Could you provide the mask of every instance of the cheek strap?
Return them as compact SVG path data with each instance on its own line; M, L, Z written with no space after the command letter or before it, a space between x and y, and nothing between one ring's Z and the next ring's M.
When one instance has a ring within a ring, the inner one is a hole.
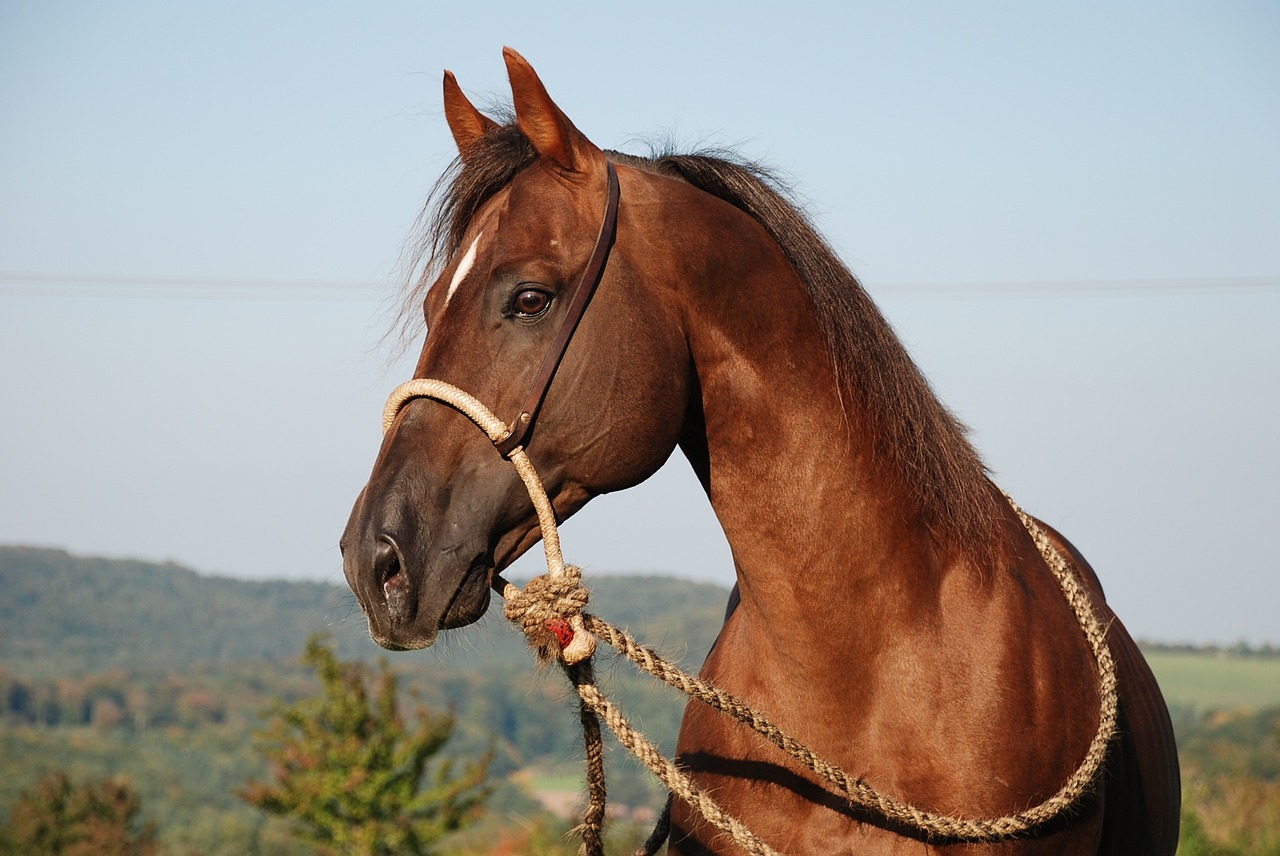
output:
M532 429L549 388L572 337L603 275L616 235L617 218L620 193L616 172L612 163L607 163L608 192L605 213L595 245L587 265L569 299L568 308L555 338L550 345L537 374L524 397L521 409L506 436L495 444L502 455L510 460L516 449L525 445L525 437Z

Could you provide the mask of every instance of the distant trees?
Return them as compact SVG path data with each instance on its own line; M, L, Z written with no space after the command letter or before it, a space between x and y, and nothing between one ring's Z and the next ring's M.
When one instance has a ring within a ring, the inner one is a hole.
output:
M314 669L322 684L322 695L277 708L260 737L274 772L275 783L252 782L241 791L243 799L269 813L293 820L299 835L328 853L376 856L432 854L439 838L474 821L491 789L486 783L488 758L459 767L452 761L435 757L453 732L453 717L417 709L412 727L407 726L399 710L397 679L383 660L374 676L365 664L340 662L324 637L311 637L303 660ZM378 689L371 699L367 685L372 676Z
M1280 708L1272 707L1259 710L1174 711L1174 725L1178 738L1184 797L1179 856L1273 856L1280 853Z
M123 780L107 779L75 786L64 772L55 772L42 779L32 791L22 794L13 809L8 825L0 830L0 853L16 856L154 856L158 853L155 825L140 823L141 799Z
M123 729L142 731L149 727L177 725L193 728L225 721L227 699L218 697L207 688L192 686L190 676L176 673L166 676L140 675L118 668L101 673L39 680L17 677L0 666L0 722L45 726L74 726L91 725L102 730Z

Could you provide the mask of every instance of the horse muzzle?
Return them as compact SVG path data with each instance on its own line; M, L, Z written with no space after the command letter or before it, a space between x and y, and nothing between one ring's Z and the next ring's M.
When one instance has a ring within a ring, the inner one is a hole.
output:
M357 502L342 543L344 573L367 618L371 636L379 645L392 650L422 649L433 644L440 630L461 627L476 621L487 610L494 564L492 551L478 540L431 538L427 527L417 517L385 508L382 513L366 508L363 494Z

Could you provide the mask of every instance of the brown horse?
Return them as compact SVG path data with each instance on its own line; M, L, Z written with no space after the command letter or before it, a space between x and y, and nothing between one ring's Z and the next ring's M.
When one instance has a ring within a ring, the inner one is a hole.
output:
M502 125L477 112L446 72L445 113L460 155L442 182L419 291L429 329L416 372L466 389L505 419L529 413L523 442L562 520L596 495L633 486L654 473L678 445L698 475L732 547L737 577L734 607L701 674L764 711L818 753L882 792L923 809L966 818L999 817L1045 801L1075 772L1100 722L1097 668L1075 617L1015 513L991 481L957 420L943 407L863 289L796 209L755 168L724 157L699 155L640 158L600 150L575 128L519 54L505 52L516 118ZM1106 606L1097 577L1066 541L1053 534L1085 582L1105 623L1120 682L1119 726L1096 787L1058 819L1008 841L974 842L940 839L850 805L755 734L696 702L686 710L678 745L679 760L717 800L781 853L1173 854L1178 834L1179 779L1169 718L1155 681L1132 640ZM534 511L511 466L463 416L437 402L416 400L405 406L389 430L343 537L345 572L379 644L392 649L420 648L487 611L493 577L540 538ZM538 410L525 400L564 321L601 232L611 162L620 185L616 232L601 236L608 264ZM733 843L676 800L670 849L680 854L738 852Z

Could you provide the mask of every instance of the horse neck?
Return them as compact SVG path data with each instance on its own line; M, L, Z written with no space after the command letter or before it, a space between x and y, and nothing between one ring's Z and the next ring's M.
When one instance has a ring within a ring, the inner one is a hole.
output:
M731 547L738 577L743 619L769 628L778 655L793 660L820 640L831 651L851 652L851 646L870 640L844 612L855 609L886 625L917 620L933 603L949 558L941 556L899 480L884 471L867 437L874 437L868 414L847 410L804 289L783 259L778 266L758 277L735 276L731 307L713 296L696 308L707 325L690 336L699 384L701 413L683 446L708 493ZM771 319L766 328L742 316L742 306L770 306ZM754 284L765 290L757 300L748 293Z

